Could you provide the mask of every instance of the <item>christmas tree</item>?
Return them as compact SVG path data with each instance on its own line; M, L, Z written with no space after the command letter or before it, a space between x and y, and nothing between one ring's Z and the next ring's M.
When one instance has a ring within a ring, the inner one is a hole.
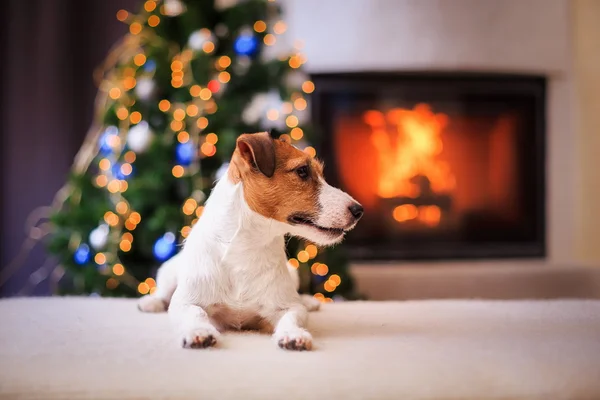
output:
M99 91L93 128L76 159L70 178L61 195L60 206L50 219L53 229L49 248L66 272L59 286L60 293L97 294L104 296L138 296L155 290L154 274L161 263L173 256L202 214L204 203L215 180L223 174L239 134L266 130L315 156L317 151L310 144L315 134L309 126L308 96L315 88L301 68L306 60L297 43L290 52L283 38L287 25L280 19L281 11L276 2L263 0L146 0L139 13L117 12L117 19L129 25L129 32L108 56L99 75ZM337 295L352 297L352 282L346 271L346 262L339 248L321 250L312 244L293 239L289 243L290 263L300 269L301 291L311 293L323 301L330 301Z

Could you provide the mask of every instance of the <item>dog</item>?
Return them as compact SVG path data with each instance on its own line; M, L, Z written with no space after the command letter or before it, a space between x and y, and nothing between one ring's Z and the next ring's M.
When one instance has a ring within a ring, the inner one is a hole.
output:
M267 131L240 135L226 172L216 183L207 201L201 218L192 228L179 253L161 266L157 273L157 290L139 299L138 308L146 312L167 311L179 342L185 348L204 348L216 345L221 332L230 329L237 330L248 329L270 332L279 348L302 351L312 349L312 335L305 329L309 310L317 308L318 300L298 293L298 272L288 265L285 249L285 235L291 235L303 238L324 247L340 243L347 232L354 228L363 214L363 207L348 194L329 185L323 177L323 163L285 141L272 138Z

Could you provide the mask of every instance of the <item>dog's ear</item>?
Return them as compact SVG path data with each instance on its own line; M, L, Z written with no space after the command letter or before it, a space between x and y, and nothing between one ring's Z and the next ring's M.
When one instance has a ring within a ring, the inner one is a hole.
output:
M237 140L237 147L242 158L252 167L258 169L261 173L270 178L274 175L276 165L275 152L275 147L273 141L268 132L262 132L258 133L241 135Z

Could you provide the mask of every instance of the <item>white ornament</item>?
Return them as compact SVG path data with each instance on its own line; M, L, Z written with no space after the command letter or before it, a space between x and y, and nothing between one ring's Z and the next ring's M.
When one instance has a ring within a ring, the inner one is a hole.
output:
M136 96L140 99L144 101L150 100L155 91L156 85L154 81L150 78L139 78L136 84L135 89Z
M226 162L221 165L221 167L217 170L216 175L216 179L219 180L226 174L229 166L229 163Z
M194 50L198 51L202 49L205 43L209 41L215 42L215 38L213 34L207 29L203 28L192 33L188 40L188 46Z
M146 121L142 121L130 129L127 138L127 144L132 151L141 153L145 151L149 146L151 142L152 136L152 132L150 129L149 125Z
M242 114L242 120L248 124L254 124L259 123L261 129L269 130L269 129L273 128L281 130L285 129L285 115L282 110L283 102L278 91L273 89L271 92L255 95Z
M250 125L258 122L266 108L266 106L268 95L267 93L261 93L254 96L253 97L250 102L244 110L242 114L242 119L245 123Z
M89 238L89 242L92 247L96 250L102 250L106 245L108 240L109 228L108 224L103 224L91 231Z

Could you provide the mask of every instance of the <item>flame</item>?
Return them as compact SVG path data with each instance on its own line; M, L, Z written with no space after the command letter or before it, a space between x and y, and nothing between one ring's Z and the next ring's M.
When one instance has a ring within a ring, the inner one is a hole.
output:
M431 191L435 193L442 193L451 191L455 186L455 180L447 163L436 159L443 149L443 144L440 135L442 131L448 124L448 116L442 113L434 114L427 104L418 104L411 110L399 108L389 110L386 114L377 110L368 110L363 116L363 120L371 129L371 140L378 152L379 174L377 193L381 198L405 197L416 198L420 196L423 185L414 178L421 176L428 178ZM392 136L388 132L388 124L395 126L395 132Z

